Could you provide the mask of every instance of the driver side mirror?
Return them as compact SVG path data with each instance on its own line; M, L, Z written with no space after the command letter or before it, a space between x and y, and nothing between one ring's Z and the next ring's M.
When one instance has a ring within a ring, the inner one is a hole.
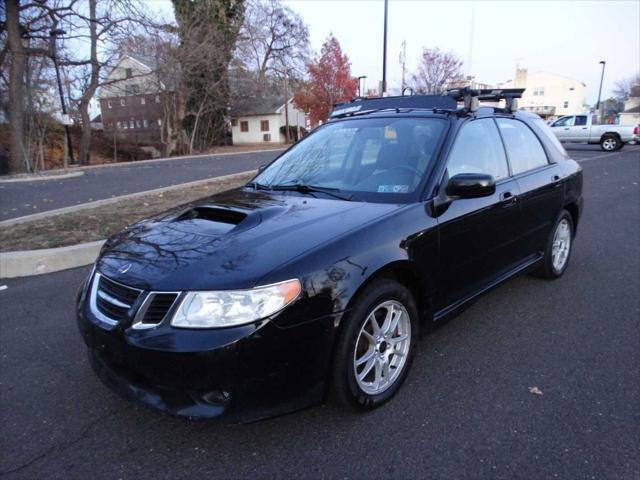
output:
M492 175L476 173L462 173L454 176L450 179L445 190L448 196L460 198L476 198L489 196L495 193L495 180Z

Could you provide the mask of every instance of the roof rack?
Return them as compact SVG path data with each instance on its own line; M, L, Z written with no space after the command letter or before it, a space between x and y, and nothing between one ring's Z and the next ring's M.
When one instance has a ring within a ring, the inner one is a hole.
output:
M479 105L479 101L496 101L505 100L505 111L514 112L517 108L517 99L522 97L525 90L524 88L502 89L473 89L465 87L457 89L451 89L447 91L447 95L451 97L456 101L463 101L465 110L471 112L477 111Z
M366 112L396 109L424 109L439 110L456 111L457 107L456 100L450 96L446 95L406 95L401 96L378 97L368 98L356 98L349 102L338 103L334 105L334 109L329 118L333 119Z

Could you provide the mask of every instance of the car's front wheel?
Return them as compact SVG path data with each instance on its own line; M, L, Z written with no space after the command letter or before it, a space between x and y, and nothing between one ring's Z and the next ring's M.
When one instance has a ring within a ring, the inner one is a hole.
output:
M383 279L371 284L361 293L344 321L346 322L337 344L332 373L332 394L341 402L365 409L375 408L390 399L399 389L407 375L412 361L413 349L417 336L418 314L416 304L410 291L397 281Z

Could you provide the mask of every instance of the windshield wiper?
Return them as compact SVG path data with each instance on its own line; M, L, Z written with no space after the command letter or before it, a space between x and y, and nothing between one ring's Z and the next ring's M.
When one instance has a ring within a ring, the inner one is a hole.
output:
M254 181L255 182L249 182L246 186L250 187L256 190L271 190L271 187L267 185L259 183Z
M275 191L294 191L307 194L322 193L342 200L349 201L353 200L353 195L341 193L339 189L335 188L315 186L298 183L299 184L293 184L271 185L270 188Z

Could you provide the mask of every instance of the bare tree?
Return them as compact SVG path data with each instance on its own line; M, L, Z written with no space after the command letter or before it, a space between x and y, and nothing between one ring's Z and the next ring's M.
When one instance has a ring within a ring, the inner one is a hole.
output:
M425 47L420 57L417 71L412 77L413 87L417 92L427 94L439 94L444 93L450 84L461 81L463 77L461 68L463 63L456 55L451 52L443 52L438 48L429 49Z
M640 71L633 76L616 82L613 91L614 97L619 100L624 101L628 99L631 89L635 86L640 86Z
M302 18L288 7L284 6L280 0L269 0L265 1L251 0L246 3L246 12L242 28L239 36L236 54L240 62L246 69L257 73L258 85L264 86L266 78L269 74L283 76L286 71L288 76L302 75L309 57L309 36L308 29Z

